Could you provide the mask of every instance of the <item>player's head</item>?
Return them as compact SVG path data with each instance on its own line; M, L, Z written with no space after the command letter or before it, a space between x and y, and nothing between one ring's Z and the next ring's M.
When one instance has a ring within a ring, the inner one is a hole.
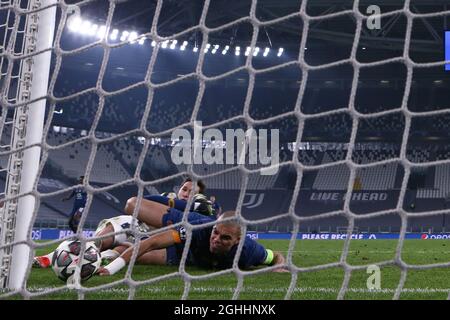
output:
M79 176L78 182L81 184L85 183L84 182L84 176Z
M235 217L235 211L227 211L220 216L217 223L213 228L210 238L210 252L216 254L224 254L230 251L234 245L238 244L240 240L241 234L240 224L236 221L221 221L226 218Z
M210 197L210 201L214 203L216 199L214 195L211 195Z
M183 182L179 190L177 195L178 199L185 200L187 201L191 192L193 185L192 179L188 177ZM204 193L206 188L205 184L200 180L197 181L197 186L194 191L194 194L200 193Z

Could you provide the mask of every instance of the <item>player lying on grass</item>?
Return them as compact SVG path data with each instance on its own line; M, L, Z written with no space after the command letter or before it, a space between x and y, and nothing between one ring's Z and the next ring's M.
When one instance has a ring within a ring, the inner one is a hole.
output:
M104 237L95 241L95 243L101 253L101 257L106 261L114 260L117 257L134 242L134 237L131 231L133 220L132 216L126 215L121 215L111 218L102 220L99 224L94 235L96 237ZM50 267L52 262L54 251L53 251L45 255L34 257L32 266L36 268L46 268ZM137 231L144 233L150 231L150 228L143 223L135 220Z
M99 248L101 252L103 262L112 260L116 258L127 248L133 243L134 237L130 231L123 233L119 232L130 229L132 220L132 216L118 216L120 217L109 219L111 224L104 224L105 231L99 226L97 229L96 236L100 236L112 232L119 233L114 237L109 237L100 242ZM146 197L145 201L149 201L167 204L172 207L184 211L191 192L193 187L192 178L186 178L180 188L176 196L164 192L161 196L155 195ZM205 184L201 180L197 180L197 186L194 191L194 196L193 203L190 210L205 215L215 214L211 204L204 195L206 188ZM143 233L151 231L154 227L138 220L137 226L139 231ZM138 259L137 263L147 263L147 258L142 256L142 259ZM149 255L150 263L153 255ZM168 250L174 250L172 247ZM130 214L134 214L131 210Z
M221 270L231 268L241 239L241 229L239 224L234 220L225 219L235 217L235 211L229 211L221 215L218 220L192 212L189 213L188 220L193 225L208 223L216 221L216 225L193 230L186 264L206 269L217 269ZM186 240L186 231L184 227L179 226L170 230L152 236L140 242L136 259L148 258L152 254L160 259L154 259L152 264L167 265L180 265L184 244ZM240 269L247 269L262 265L279 265L279 267L272 270L276 272L288 272L284 267L285 260L282 254L265 248L248 237L244 237L244 242L238 264ZM106 266L99 269L98 274L103 275L113 275L123 268L131 259L134 250L132 246L123 252L119 257ZM172 208L169 210L174 223L182 222L183 212ZM173 256L167 256L164 248L174 247L179 250L172 252Z
M116 234L96 241L97 246L101 252L102 261L111 261L117 257L134 242L134 237L131 231L132 217L128 215L121 215L119 216L107 219L101 221L98 226L94 236L99 237L112 233ZM162 193L171 197L161 196L147 196L148 199L159 202L168 204L180 210L184 210L188 199L192 189L192 178L185 179L176 196L166 193ZM202 214L210 215L211 210L211 204L203 199L207 198L199 192L205 192L206 187L200 179L197 183L197 187L194 191L194 201L191 209ZM53 255L53 251L45 255L37 256L33 259L33 267L38 268L47 268L51 266ZM137 221L136 228L141 232L148 232L152 229L143 223ZM174 248L168 248L167 251L174 251Z
M180 196L181 188L179 194L180 201L176 200L172 200L163 196L148 196L141 200L138 212L137 219L145 223L152 228L160 228L175 223L173 218L170 214L170 209L172 208L184 212L190 192L185 191ZM194 204L190 207L190 212L194 211L196 212L214 219L215 215L210 202L206 199L207 203L203 203L203 199L204 195L202 193L199 200L195 197L199 197L199 193L203 191L201 187L200 189L194 191L195 195L193 200ZM138 197L133 197L127 200L125 208L125 213L132 216L133 214L138 202ZM188 177L182 187L187 186L187 188L192 187L192 180ZM196 206L197 201L200 201L204 204ZM209 214L210 210L212 210L213 214ZM203 210L204 207L208 207L207 209Z
M184 211L191 192L193 188L193 183L192 179L188 177L183 182L175 198L175 193L164 193L160 196L156 195L145 196L141 201L141 210L145 211L150 202L156 202L169 207ZM193 192L194 194L192 204L189 211L194 211L206 216L215 216L215 211L212 204L205 195L206 186L201 180L197 180L197 185ZM125 212L130 215L132 215L136 206L138 201L138 197L133 197L127 200L125 208Z

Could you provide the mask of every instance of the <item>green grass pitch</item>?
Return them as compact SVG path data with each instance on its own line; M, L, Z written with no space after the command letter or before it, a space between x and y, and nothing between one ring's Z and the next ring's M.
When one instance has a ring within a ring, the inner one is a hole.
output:
M136 283L133 299L181 299L185 284L176 267L138 265L134 267L131 277ZM450 289L450 267L421 270L409 269L400 299L447 299ZM299 273L295 288L290 299L336 299L343 281L344 273L343 268L337 267L323 270ZM369 275L365 269L352 272L345 299L392 299L400 279L400 269L396 266L383 266L381 270L381 290L369 291L366 286ZM293 261L299 267L311 267L340 261L344 240L304 240L297 242L293 254ZM245 276L239 299L284 299L291 280L291 273L270 273ZM412 265L423 265L450 262L450 240L405 240L402 252L403 261ZM347 262L351 265L367 265L393 259L395 255L397 240L351 240ZM190 287L188 299L231 299L238 282L235 274L231 273L207 279L193 280ZM31 298L34 299L78 299L80 295L74 290L67 289L47 294L46 289L64 288L65 284L57 278L51 269L32 269L27 284L28 290L33 293L45 293ZM128 299L130 292L129 285L120 283L110 288L85 293L83 299ZM124 278L126 268L119 273L110 277L95 276L82 284L85 288L91 288L118 281ZM288 240L276 240L266 241L260 240L266 247L286 253L289 244ZM191 275L205 275L209 272L189 267L185 270ZM160 276L173 274L173 277L152 283L139 283ZM37 254L44 254L56 246L37 249ZM22 296L10 297L16 299Z

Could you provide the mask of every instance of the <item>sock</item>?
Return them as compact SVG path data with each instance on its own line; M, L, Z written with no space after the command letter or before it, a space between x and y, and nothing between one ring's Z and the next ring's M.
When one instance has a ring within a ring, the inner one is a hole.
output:
M49 262L51 262L53 258L54 252L54 251L46 255L43 256L46 257L51 261Z
M107 249L109 250L102 251L101 254L100 253L102 259L105 258L112 260L113 260L120 256L119 252L116 252L118 251L111 249Z
M49 253L49 254L36 257L38 259L40 267L45 268L50 267L54 253L54 252Z

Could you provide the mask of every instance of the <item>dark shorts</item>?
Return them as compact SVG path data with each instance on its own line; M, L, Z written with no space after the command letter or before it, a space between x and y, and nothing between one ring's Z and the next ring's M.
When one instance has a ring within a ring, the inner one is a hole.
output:
M184 247L184 244L176 244L166 248L166 264L170 266L179 266L181 261L182 256ZM191 265L193 264L191 258L190 251L186 259L186 265Z
M86 205L82 205L76 204L78 205L74 205L70 214L70 216L73 216L80 208L84 208L85 206Z
M177 266L180 264L181 258L183 253L184 243L179 243L166 248L166 265L172 265ZM169 208L166 214L163 215L162 219L162 223L164 227L181 222L183 218L183 212L179 210L173 208ZM195 224L204 222L206 223L211 222L211 218L203 215L196 212L189 212L188 219L188 223L196 222ZM186 262L188 265L191 264L190 254L189 253Z
M177 245L173 245L166 248L166 264L172 266L178 266L180 263L182 255L182 247L180 253L179 249Z
M170 225L178 223L182 221L183 217L183 212L179 210L172 208L167 209L167 213L163 215L162 220L162 224L164 227ZM211 222L212 217L207 217L204 215L200 214L196 212L189 212L188 215L188 222L191 223L195 221L198 223L194 223L199 225L198 221L199 222L203 221L205 223Z

